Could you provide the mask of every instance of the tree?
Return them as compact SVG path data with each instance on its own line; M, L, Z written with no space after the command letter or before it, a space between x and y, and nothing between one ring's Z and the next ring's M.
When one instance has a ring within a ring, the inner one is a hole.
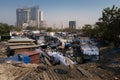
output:
M93 31L92 25L88 24L85 24L82 29L82 32L86 35L90 37L96 36L94 34L94 29Z
M49 32L53 31L53 30L50 26L49 29L48 27L46 31Z
M27 25L26 30L38 30L38 27L33 26L35 27L29 26L28 27Z
M9 35L10 31L10 26L9 25L4 23L0 23L0 35Z
M12 31L21 31L23 29L20 27L16 27L12 25L9 25L5 23L0 23L0 35L5 36L9 36L11 30Z
M119 34L120 36L120 8L114 6L111 8L105 8L102 13L102 17L98 20L100 21L95 24L102 30L100 32L103 34L101 36L105 39L109 41L114 43L115 46L117 46L117 45L120 41Z
M18 27L11 25L10 26L10 30L13 31L18 31L18 32L22 30L22 27Z

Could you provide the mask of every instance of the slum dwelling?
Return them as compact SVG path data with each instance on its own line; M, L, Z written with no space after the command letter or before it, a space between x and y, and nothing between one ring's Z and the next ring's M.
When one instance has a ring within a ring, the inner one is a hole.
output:
M18 39L12 39L8 40L8 44L7 53L8 56L13 56L15 54L22 52L28 51L32 51L39 47L39 45L37 45L33 42L36 41L31 39L25 38L22 38Z

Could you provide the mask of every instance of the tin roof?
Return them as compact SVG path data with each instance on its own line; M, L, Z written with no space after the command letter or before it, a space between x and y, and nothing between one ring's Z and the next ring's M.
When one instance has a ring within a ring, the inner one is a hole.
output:
M18 39L11 39L7 41L10 42L31 42L36 41L31 39L25 38L20 38Z
M12 46L23 45L34 45L34 43L8 43L8 46Z
M25 45L27 46L23 45L25 46L21 45L23 46L9 46L9 48L14 50L15 49L20 49L31 48L35 48L40 46L38 45Z

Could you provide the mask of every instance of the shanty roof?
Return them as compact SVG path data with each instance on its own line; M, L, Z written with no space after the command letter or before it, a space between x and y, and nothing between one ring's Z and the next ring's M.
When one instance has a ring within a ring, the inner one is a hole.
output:
M36 41L31 39L25 38L19 38L17 39L11 39L7 41L10 42L31 42Z
M8 46L12 46L23 45L34 45L36 43L8 43Z
M28 48L26 49L31 48L36 48L40 46L38 45L23 45L25 46L21 45L23 46L9 46L9 48L14 50L15 49L25 49Z

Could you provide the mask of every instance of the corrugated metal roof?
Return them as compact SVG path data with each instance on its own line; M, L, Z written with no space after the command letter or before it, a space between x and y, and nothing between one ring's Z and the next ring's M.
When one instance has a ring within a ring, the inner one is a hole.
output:
M12 46L21 45L34 45L36 43L8 43L8 46Z
M31 39L25 38L21 38L19 39L11 39L7 41L10 42L31 42L36 41Z
M9 46L9 48L15 50L13 49L18 49L31 48L35 48L40 46L38 45L25 45L27 46L23 45L25 46L21 45L23 46Z

